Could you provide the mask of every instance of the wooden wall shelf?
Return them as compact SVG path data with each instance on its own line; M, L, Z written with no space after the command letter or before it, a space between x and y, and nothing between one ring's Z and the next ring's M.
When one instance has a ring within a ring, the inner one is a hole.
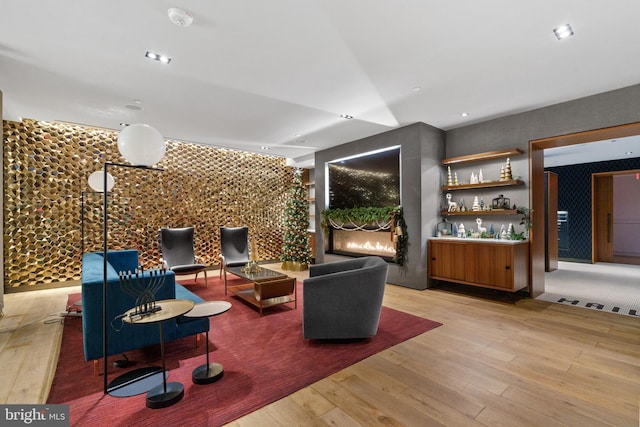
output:
M441 187L443 191L458 190L485 188L499 187L514 186L523 185L525 181L519 180L508 180L504 181L497 181L487 182L475 184L463 184L448 186L446 185Z
M471 162L496 159L501 158L514 156L523 154L525 152L523 150L516 148L509 148L509 149L494 151L479 153L468 155L455 157L444 159L440 162L445 165L458 163Z
M513 209L509 210L503 210L476 211L451 212L447 211L441 211L441 216L474 216L479 217L483 216L500 215L514 215L518 214L517 210Z

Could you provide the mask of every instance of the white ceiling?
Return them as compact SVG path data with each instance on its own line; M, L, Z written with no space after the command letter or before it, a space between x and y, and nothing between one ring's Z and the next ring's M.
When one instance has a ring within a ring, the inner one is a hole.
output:
M541 0L521 3L510 0L459 0L453 1L401 0L283 0L183 1L67 0L0 0L0 88L4 95L4 118L66 121L120 130L120 123L149 123L167 138L265 153L303 160L316 151L420 121L445 130L640 83L640 0ZM195 19L190 27L175 26L167 16L170 6L188 9ZM551 30L569 22L576 35L559 42ZM173 58L168 66L144 58L147 49ZM124 106L142 100L143 111L135 111ZM340 117L341 113L355 116L350 121Z
M547 149L544 150L544 163L545 167L552 167L588 163L640 157L640 135L615 139Z

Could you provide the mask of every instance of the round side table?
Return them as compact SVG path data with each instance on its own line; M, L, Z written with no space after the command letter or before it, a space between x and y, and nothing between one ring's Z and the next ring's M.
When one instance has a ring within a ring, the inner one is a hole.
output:
M164 408L172 405L182 399L184 392L184 388L182 384L178 382L173 382L167 383L166 378L166 373L163 332L163 322L183 315L189 311L194 307L194 302L189 300L176 299L156 301L156 305L162 309L151 314L140 316L136 315L138 308L136 307L126 312L123 318L124 321L131 324L139 324L158 323L159 325L161 356L162 361L163 383L157 386L148 391L146 401L146 406L152 409Z
M196 384L207 384L215 382L222 377L224 372L223 367L220 363L211 363L209 359L209 333L207 329L206 334L206 363L195 368L192 374L192 381ZM194 308L184 315L186 317L209 317L218 315L228 311L231 307L231 303L224 301L204 301L206 302L197 303Z

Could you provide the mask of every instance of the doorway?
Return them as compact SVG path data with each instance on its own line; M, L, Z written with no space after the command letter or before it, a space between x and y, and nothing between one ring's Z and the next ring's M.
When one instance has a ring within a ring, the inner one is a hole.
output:
M602 262L640 265L640 244L637 238L640 234L640 183L640 170L632 170L592 174L592 183L593 204L592 211L592 263Z
M545 149L625 137L636 135L640 135L640 122L630 124L583 132L530 141L529 147L530 171L530 205L532 209L532 224L544 224L545 189L544 174L544 153ZM545 270L545 240L544 227L538 227L534 226L531 231L530 252L530 294L533 299L545 292L544 280Z

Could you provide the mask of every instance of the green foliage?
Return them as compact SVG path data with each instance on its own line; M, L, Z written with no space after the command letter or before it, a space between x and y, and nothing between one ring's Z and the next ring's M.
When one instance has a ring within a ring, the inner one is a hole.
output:
M322 225L324 230L328 231L328 222L331 220L337 223L343 223L366 224L377 222L388 221L390 218L390 213L394 213L400 209L399 207L360 207L358 208L332 209L326 209L322 211Z
M282 253L280 257L280 261L298 262L308 265L311 261L311 252L308 229L309 225L309 210L306 189L302 182L300 173L297 170L294 174L294 179L286 205L284 213L284 224L285 230L283 238Z
M522 215L522 219L520 223L521 225L525 225L525 228L529 229L532 228L533 224L531 222L531 214L533 210L526 207L519 207L515 210Z
M524 234L524 232L517 233L513 230L512 229L509 238L509 240L519 240L517 241L523 240L525 239Z

